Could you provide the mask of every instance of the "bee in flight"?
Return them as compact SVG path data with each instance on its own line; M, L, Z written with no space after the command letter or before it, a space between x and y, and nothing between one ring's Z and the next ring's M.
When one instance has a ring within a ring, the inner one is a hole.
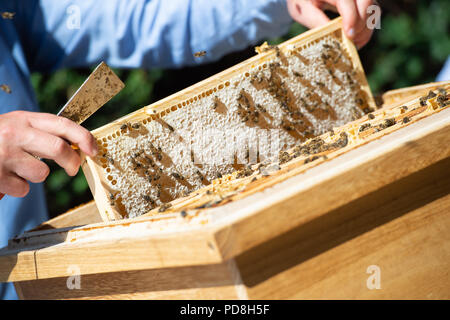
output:
M1 12L0 14L3 19L9 19L9 20L13 19L13 18L15 14L15 12L8 12L4 11L6 12Z
M194 53L194 57L195 57L197 58L202 57L206 55L206 51L201 51Z
M1 84L0 87L0 89L9 94L12 92L9 86L5 84Z

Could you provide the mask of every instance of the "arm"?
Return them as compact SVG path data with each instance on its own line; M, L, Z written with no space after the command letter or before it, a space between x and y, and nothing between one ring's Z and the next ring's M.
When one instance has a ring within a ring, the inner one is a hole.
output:
M41 0L35 7L31 25L32 34L27 37L31 53L30 64L33 70L49 70L61 67L91 65L105 59L110 66L127 68L176 67L213 61L232 51L241 49L262 39L281 35L287 31L292 21L287 10L286 0L223 0L219 1L203 0L114 0L107 1L83 0L72 1L64 0ZM76 21L77 7L80 14L80 29L72 29L67 25ZM198 58L192 56L199 51L207 51L206 57ZM69 9L70 15L67 11L71 4L76 6Z

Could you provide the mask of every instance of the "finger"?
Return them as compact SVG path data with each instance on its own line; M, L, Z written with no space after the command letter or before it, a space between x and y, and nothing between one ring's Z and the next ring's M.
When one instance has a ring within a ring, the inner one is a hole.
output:
M10 173L9 173L2 176L1 181L0 188L0 192L4 194L7 194L14 197L23 197L27 195L30 189L30 187L28 183L22 178L21 178L14 174Z
M24 135L21 146L24 150L32 155L54 160L59 166L63 167L68 175L73 176L77 174L81 162L80 157L77 152L72 149L63 139L59 137L46 132L30 128Z
M357 8L360 18L363 22L366 22L367 16L368 15L367 8L371 5L375 3L375 1L373 0L357 0L356 3ZM366 25L365 23L363 24Z
M360 48L367 44L371 37L373 33L373 28L369 28L367 24L368 14L369 14L367 11L369 6L376 4L376 1L372 0L357 0L357 6L361 20L363 21L363 27L355 38L355 44Z
M288 1L288 7L289 11L293 19L299 23L311 29L321 26L329 22L329 18L325 15L323 11L318 8L315 4L309 1L301 0L295 1Z
M354 40L354 42L358 49L359 49L366 45L369 41L373 33L373 30L368 29L364 29L363 31L358 34Z
M30 118L30 125L36 129L48 132L49 134L58 136L70 141L72 143L77 144L82 151L91 156L95 156L98 151L95 139L89 131L76 123L66 118L44 113L34 113Z
M323 10L329 10L335 12L337 12L337 10L336 6L337 0L311 0L316 6Z
M343 26L345 33L347 37L353 40L358 32L361 28L361 22L359 17L359 13L355 4L354 0L337 0L336 4L338 11L343 19Z
M25 152L22 152L22 154L12 162L10 164L8 169L20 177L24 179L33 183L39 183L44 181L47 177L50 171L49 167L44 163L36 159L36 158Z

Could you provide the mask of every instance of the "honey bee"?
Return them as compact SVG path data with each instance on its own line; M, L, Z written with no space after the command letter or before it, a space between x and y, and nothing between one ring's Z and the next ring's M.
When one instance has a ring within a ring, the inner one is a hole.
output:
M427 96L427 99L432 99L430 98L436 97L437 94L430 90Z
M163 212L170 208L172 205L169 203L165 204L162 204L160 207L158 211L161 212Z
M215 95L214 100L213 109L215 110L218 106L218 97L216 96Z
M407 123L410 122L410 118L406 116L407 117L404 117L402 121L404 125L405 124Z
M138 123L134 123L132 126L133 129L139 129L140 128L140 124Z
M447 95L447 92L445 88L440 87L438 88L437 89L438 93L445 96Z
M281 63L275 62L269 64L269 68L272 72L273 71L278 67L281 65L279 64Z
M202 174L198 169L196 172L197 175L200 179L201 180L203 181L204 180L204 176Z
M394 118L389 118L391 119L386 119L384 124L385 124L386 127L388 127L392 126L396 124L396 122Z
M262 112L266 113L266 109L260 104L256 104L257 109L261 110Z
M365 123L364 125L363 123L359 129L359 132L362 132L366 130L371 127L371 124L369 123Z
M194 52L194 57L198 58L201 57L205 56L206 55L206 51L199 51L195 53Z
M274 46L276 53L276 55L279 59L281 55L281 53L280 48L278 46Z
M427 98L425 95L425 97L421 97L419 101L420 101L420 106L426 106L426 102Z
M174 132L174 129L171 125L167 124L168 129L172 132Z
M333 79L335 79L336 78L332 69L327 69L328 72Z
M368 113L368 118L372 120L376 117L371 113L369 115Z
M111 191L109 195L110 205L113 206L115 205L115 196Z
M342 56L342 53L341 53L336 57L338 58L334 59L333 63L336 64L338 63Z
M129 129L127 128L131 125L129 123L125 123L121 125L120 130L124 130Z
M185 212L184 210L180 212L181 217L185 218L187 215L186 210Z
M171 176L178 180L184 180L184 177L183 177L179 174L175 172L174 172L170 174L172 175Z
M324 53L321 54L321 58L325 63L330 57L330 56Z
M0 89L7 93L7 94L11 94L12 91L11 90L9 86L5 84L1 84L0 87Z
M439 94L436 100L441 108L442 108L448 105L449 103L447 95L440 94L440 96Z
M9 20L13 19L16 13L14 12L8 12L4 11L6 12L1 12L0 14L3 19L7 19Z
M115 164L113 163L115 163L113 158L107 155L105 155L105 157L110 164L113 165Z

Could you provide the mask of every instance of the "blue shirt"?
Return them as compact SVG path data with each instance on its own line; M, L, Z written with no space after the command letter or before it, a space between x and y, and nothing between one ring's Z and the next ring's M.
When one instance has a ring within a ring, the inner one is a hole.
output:
M288 13L285 0L111 0L105 1L89 0L0 0L0 10L17 13L12 20L0 19L0 84L7 84L12 90L11 95L0 90L0 114L16 110L39 111L36 100L29 78L32 71L52 71L64 67L93 66L103 60L113 67L128 68L178 67L214 61L232 51L242 49L265 38L280 36L287 31L292 21ZM29 194L24 198L4 197L0 202L0 247L6 246L8 239L47 220L47 212L42 184L32 184ZM0 284L0 298L12 299L17 297L12 284ZM207 55L200 59L195 59L193 53L207 50Z

